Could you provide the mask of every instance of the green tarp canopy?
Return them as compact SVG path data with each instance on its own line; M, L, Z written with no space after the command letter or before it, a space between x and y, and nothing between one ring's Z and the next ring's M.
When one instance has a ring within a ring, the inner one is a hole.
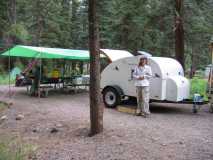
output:
M20 57L27 58L42 58L51 59L61 59L80 60L89 60L90 57L89 52L90 51L82 50L76 50L66 49L52 48L36 47L28 46L18 45L3 53L2 56Z

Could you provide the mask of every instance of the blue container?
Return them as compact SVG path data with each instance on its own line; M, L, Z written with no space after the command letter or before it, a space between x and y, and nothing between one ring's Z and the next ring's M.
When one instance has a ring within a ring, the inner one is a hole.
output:
M193 95L193 102L195 103L199 102L203 102L203 98L199 93L198 95L197 93Z

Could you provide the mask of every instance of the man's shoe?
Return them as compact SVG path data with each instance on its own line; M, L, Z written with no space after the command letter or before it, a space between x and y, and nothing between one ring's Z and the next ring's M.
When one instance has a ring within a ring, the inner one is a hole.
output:
M146 114L145 113L141 113L141 116L145 118L146 118Z
M152 114L150 112L146 112L147 116L148 115Z
M151 113L149 112L145 112L146 117L150 117L151 115Z
M138 116L141 116L141 113L137 113L134 115Z

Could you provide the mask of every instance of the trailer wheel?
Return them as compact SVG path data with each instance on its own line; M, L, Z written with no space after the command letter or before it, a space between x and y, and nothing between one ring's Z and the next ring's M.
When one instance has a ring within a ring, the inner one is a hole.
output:
M112 87L107 87L109 88L104 89L103 94L103 99L105 106L109 107L110 108L115 108L119 103L120 105L121 100L121 96L116 89Z
M210 113L213 113L213 104L211 102L210 107Z

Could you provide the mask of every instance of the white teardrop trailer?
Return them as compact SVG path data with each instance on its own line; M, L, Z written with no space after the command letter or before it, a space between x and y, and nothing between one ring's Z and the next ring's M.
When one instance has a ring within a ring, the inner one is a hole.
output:
M102 71L101 76L101 88L103 96L103 100L105 105L112 108L115 107L128 97L136 97L136 90L134 84L133 73L134 69L138 64L139 60L141 56L134 56L130 53L126 51L118 50L101 49L102 54L105 54L112 62ZM188 79L184 77L184 72L183 68L179 62L174 59L170 58L162 57L156 57L148 56L148 63L151 67L153 76L150 81L150 101L164 102L175 103L194 103L193 101L189 101L190 91L190 83ZM194 106L192 111L197 112L196 104ZM142 54L147 54L143 52L139 52Z

